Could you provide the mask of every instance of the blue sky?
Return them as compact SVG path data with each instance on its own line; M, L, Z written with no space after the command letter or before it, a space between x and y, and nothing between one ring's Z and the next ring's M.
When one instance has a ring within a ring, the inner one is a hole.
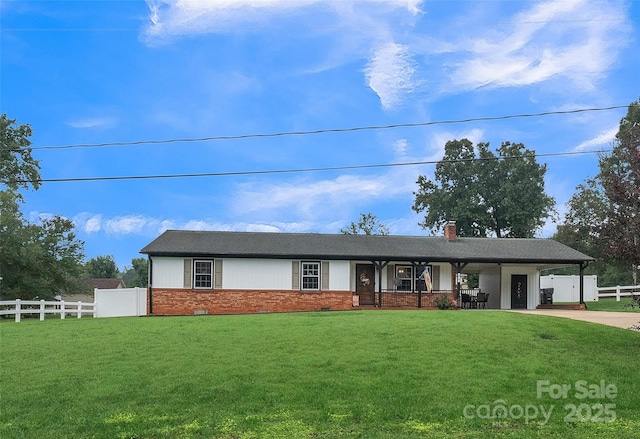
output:
M433 176L434 165L424 165L291 173L241 174L245 172L435 161L441 158L446 141L465 137L499 146L502 141L521 142L538 153L591 152L610 147L624 109L540 117L322 134L97 147L43 148L53 146L230 136L430 122L626 105L640 97L638 34L640 1L451 1L379 0L357 1L276 0L6 1L1 2L1 112L33 127L34 156L41 161L43 179L239 172L228 176L108 181L51 182L26 195L24 211L30 220L55 213L74 220L88 257L111 254L121 268L139 255L139 250L166 229L228 230L337 233L362 213L372 212L395 234L427 234L418 225L421 218L411 209L418 175ZM548 165L546 186L561 215L577 184L598 173L596 153L539 158ZM557 226L550 222L537 236L550 237Z

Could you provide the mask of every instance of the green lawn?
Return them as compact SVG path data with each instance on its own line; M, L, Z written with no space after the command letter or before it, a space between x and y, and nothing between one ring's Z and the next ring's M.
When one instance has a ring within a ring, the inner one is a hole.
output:
M634 308L629 306L625 307L625 305L630 304L633 300L629 297L623 297L619 302L614 298L609 298L599 299L599 301L590 302L586 303L589 310L600 311L613 311L626 312L624 311L633 312L640 312L640 309L636 307Z
M0 438L60 438L360 438L633 438L640 432L640 383L637 366L640 349L640 333L565 319L497 311L477 312L445 311L362 311L226 316L46 320L5 321L0 324L0 404ZM537 397L537 380L571 387L566 398ZM575 384L583 380L579 387L616 387L616 396L590 393L585 400ZM501 418L487 419L488 414L501 405L511 412ZM546 423L540 409L552 414Z

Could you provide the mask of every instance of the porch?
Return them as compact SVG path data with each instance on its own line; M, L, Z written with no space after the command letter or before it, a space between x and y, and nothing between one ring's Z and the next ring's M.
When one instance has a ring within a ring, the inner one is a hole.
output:
M451 308L469 309L486 308L488 294L482 292L479 288L476 289L461 289L459 297L456 291L449 290L415 291L396 289L386 289L365 295L354 295L355 300L358 302L353 305L364 308L368 307L381 308L417 308L434 309L438 308L437 301L440 298L445 297L453 304Z

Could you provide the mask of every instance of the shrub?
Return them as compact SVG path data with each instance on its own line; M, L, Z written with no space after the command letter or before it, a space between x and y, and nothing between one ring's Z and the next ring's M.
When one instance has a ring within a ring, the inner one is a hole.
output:
M628 302L630 303L624 305L624 308L632 308L630 309L640 308L640 295L633 294L631 297L631 302Z
M435 298L434 303L437 308L442 310L449 309L455 306L456 305L456 301L447 295L442 294Z

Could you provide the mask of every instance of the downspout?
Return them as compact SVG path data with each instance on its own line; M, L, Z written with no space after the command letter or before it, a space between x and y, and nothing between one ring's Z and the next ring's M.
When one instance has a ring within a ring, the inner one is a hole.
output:
M153 315L153 297L152 290L153 292L152 281L153 278L152 273L152 268L153 266L151 257L149 254L148 259L148 286L149 308L149 315Z

